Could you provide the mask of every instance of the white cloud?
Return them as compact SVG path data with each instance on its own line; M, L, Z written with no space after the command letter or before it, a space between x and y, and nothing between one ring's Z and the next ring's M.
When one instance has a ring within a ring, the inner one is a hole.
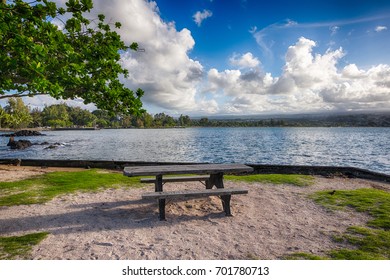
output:
M107 19L113 18L120 21L122 25L118 32L126 43L137 42L145 52L139 52L129 51L122 56L123 66L129 70L131 76L123 82L130 88L135 89L139 87L146 92L142 99L145 104L149 104L173 111L183 111L194 110L198 106L195 97L198 85L203 76L203 66L197 61L190 58L189 53L194 46L195 42L189 30L185 28L181 30L177 30L173 22L165 22L160 18L157 3L140 0L127 1L113 0L108 6L105 1L95 1L94 13L104 12Z
M248 71L238 70L228 70L220 71L212 68L208 73L208 90L213 93L224 94L227 98L227 102L219 107L226 112L241 114L268 112L314 112L330 110L343 110L376 109L390 108L390 65L379 65L366 70L360 69L354 64L347 65L340 70L337 66L340 59L345 55L342 49L328 50L323 54L313 53L316 46L314 41L301 37L296 43L288 48L285 58L285 63L282 74L278 77L274 77L269 73L263 73L259 68Z
M203 21L208 18L212 16L213 14L210 10L206 10L206 9L201 12L202 11L198 11L193 15L193 19L196 24L200 27Z
M237 54L233 54L233 55L229 60L232 65L241 68L254 68L259 66L260 64L260 60L257 58L255 56L254 58L252 53L248 52L240 56Z
M387 30L387 27L385 26L377 26L375 29L376 32L379 32Z
M204 75L204 69L200 62L189 57L189 52L193 49L195 42L189 29L177 30L173 22L166 22L161 19L157 5L155 1L134 0L130 1L112 0L109 5L104 0L94 0L94 6L88 18L97 18L97 14L105 14L107 22L114 22L118 21L122 23L122 27L116 30L121 36L125 43L129 45L133 42L137 42L140 48L146 50L142 52L129 51L122 54L122 65L129 70L129 78L121 80L125 85L131 89L141 88L146 92L142 99L144 105L172 112L195 112L199 110L209 109L210 113L215 112L217 106L202 107L201 97L196 96L199 85ZM62 102L48 96L42 96L34 100L30 98L25 101L33 106L46 105ZM84 105L81 100L76 101L66 101L67 103L90 109L95 109L94 105ZM57 0L58 4L64 5L65 0Z

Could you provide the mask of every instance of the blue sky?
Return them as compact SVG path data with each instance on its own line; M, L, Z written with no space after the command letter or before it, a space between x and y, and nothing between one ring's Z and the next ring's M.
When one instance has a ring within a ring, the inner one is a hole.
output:
M144 106L151 113L165 112L172 115L208 115L277 114L345 111L356 112L370 110L379 111L390 110L390 1L361 1L330 0L310 1L298 0L294 1L220 0L202 0L182 1L160 0L153 1L139 0L126 1L118 0L107 1L95 0L91 17L103 12L109 20L123 22L119 32L127 44L136 41L145 52L126 52L122 58L122 64L130 71L130 77L122 82L132 89L139 87L145 90ZM54 102L51 98L41 97L25 100L31 106L40 106ZM71 104L84 106L79 99Z
M390 1L347 1L341 0L319 1L292 1L224 0L182 1L156 0L163 20L168 21L174 21L177 29L188 28L196 42L191 54L202 62L213 67L227 67L228 57L233 53L243 53L250 52L259 57L266 70L279 75L282 69L287 48L292 45L302 36L315 41L318 45L316 52L324 52L329 48L344 47L348 54L342 63L350 61L363 67L368 67L375 64L390 62L390 29ZM194 21L193 16L197 11L211 11L211 16L203 20L200 27ZM264 36L264 46L259 46L251 32L255 29ZM386 32L376 32L375 29L379 26L384 26Z

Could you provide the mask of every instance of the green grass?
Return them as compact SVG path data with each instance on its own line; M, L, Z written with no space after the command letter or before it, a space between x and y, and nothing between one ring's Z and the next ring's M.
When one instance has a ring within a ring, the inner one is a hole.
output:
M390 233L388 230L367 228L363 227L358 227L350 227L345 234L343 234L338 238L341 238L340 242L348 243L354 245L357 249L348 249L332 250L329 254L332 259L338 259L369 260L373 260L390 259Z
M327 253L330 259L357 260L371 260L390 259L390 193L381 190L371 189L360 189L356 190L338 190L332 195L330 191L325 191L317 192L311 196L316 202L330 209L342 209L351 208L357 211L367 213L373 218L367 222L367 227L353 226L348 228L346 232L338 236L333 237L336 242L352 245L353 249L343 249L333 250Z
M21 259L28 259L33 246L36 245L44 239L48 234L47 232L39 232L41 233L26 234L28 235L20 236L4 237L0 237L0 260Z
M385 191L374 189L359 189L355 190L338 190L332 196L329 191L316 192L312 197L316 202L331 209L341 209L347 207L351 207L357 211L362 212L367 212L373 219L368 222L369 226L386 230L390 230L390 193Z
M289 260L326 260L327 258L322 257L307 253L302 253L303 252L299 253L294 253L287 256L286 255L284 259Z
M138 177L127 177L120 173L103 172L99 170L92 169L90 170L71 172L57 172L47 173L43 175L32 178L14 182L0 182L0 206L9 206L27 204L43 203L48 201L57 196L69 194L77 192L94 192L99 190L108 188L131 187L137 187L141 186Z
M238 176L228 175L224 177L228 180L239 181L250 183L261 183L282 184L289 184L302 187L311 185L314 181L314 177L309 175L287 174L257 174L253 175Z

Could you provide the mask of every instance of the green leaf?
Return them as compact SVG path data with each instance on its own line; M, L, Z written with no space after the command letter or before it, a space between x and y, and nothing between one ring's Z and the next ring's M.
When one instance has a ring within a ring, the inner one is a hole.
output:
M19 0L7 2L6 8L12 9L12 13L2 10L0 14L0 39L3 45L0 54L0 94L4 95L10 91L20 94L27 92L31 95L36 94L48 94L55 98L82 98L87 102L95 103L99 108L118 113L142 113L141 91L134 92L121 84L119 78L130 73L120 65L120 54L129 49L118 34L111 30L111 26L104 23L105 15L99 15L99 30L91 25L89 20L83 13L88 12L93 7L92 0L70 0L66 2L66 9L57 7L54 1L43 0L38 4ZM60 17L68 19L63 30L54 25L52 19ZM138 45L134 42L129 48L137 51ZM115 28L119 28L121 24L115 22Z

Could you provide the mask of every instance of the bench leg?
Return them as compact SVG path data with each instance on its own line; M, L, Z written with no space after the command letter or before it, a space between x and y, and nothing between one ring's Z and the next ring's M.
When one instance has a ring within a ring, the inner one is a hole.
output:
M226 216L232 216L230 208L230 205L231 195L222 195L221 198L224 211Z
M223 179L223 173L218 173L216 174L210 174L210 178L207 180L206 181L206 189L212 189L214 185L217 188L224 188Z
M162 221L166 220L165 215L165 199L160 199L158 200L159 208L159 220ZM163 188L162 175L158 175L156 176L155 185L155 191L158 192L162 192L163 190Z
M162 192L163 190L163 188L162 175L158 175L156 176L155 185L155 192Z
M160 221L164 221L166 220L165 215L165 199L159 199L159 219Z

